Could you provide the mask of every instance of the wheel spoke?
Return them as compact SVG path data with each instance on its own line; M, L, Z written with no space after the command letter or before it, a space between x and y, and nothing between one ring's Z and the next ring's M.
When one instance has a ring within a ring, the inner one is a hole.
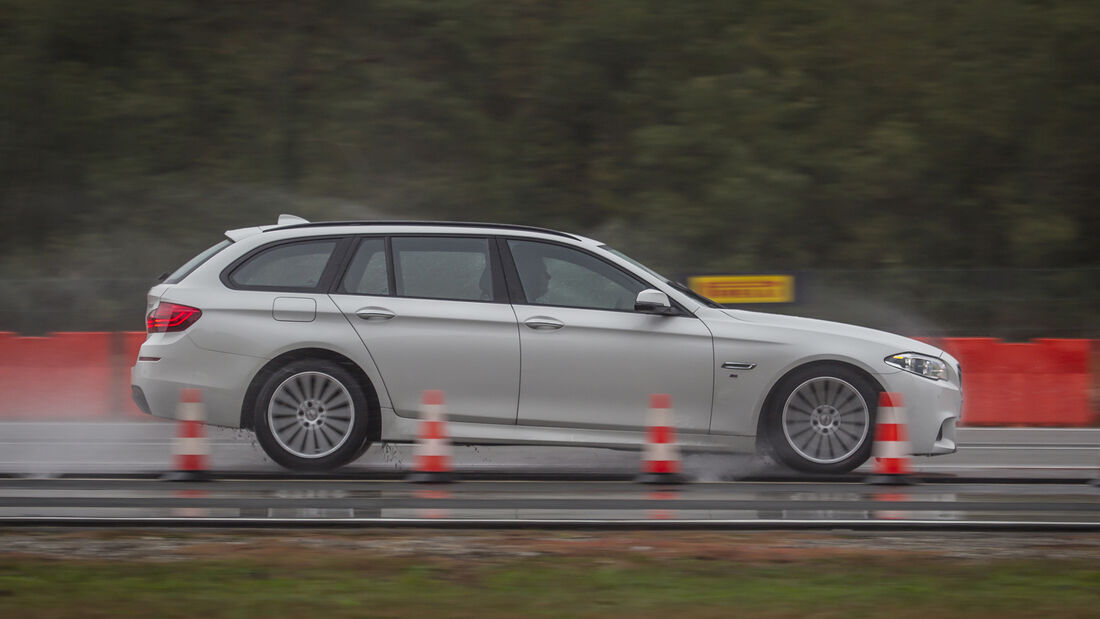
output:
M285 397L279 397L273 398L272 405L293 411L297 412L299 406L297 402L294 402L288 399L284 396Z
M295 377L286 382L282 388L288 395L299 403L304 402L307 398L302 390L297 377Z
M299 421L295 418L294 420L287 423L281 427L275 429L277 433L281 434L285 433L285 431L294 426L299 425Z
M323 386L317 398L317 400L327 407L330 405L333 400L342 395L339 384L331 381L326 381Z
M806 395L802 393L802 390L799 390L798 396L802 399L802 401L806 402L806 406L813 409L818 407L810 399L806 397Z
M814 386L812 388L817 404L823 404L827 403L825 393L828 386L827 382L819 381L811 384Z
M835 399L838 394L840 389L840 385L831 381L824 384L824 397L822 401L823 404L831 405L835 405Z
M849 432L842 427L837 427L837 439L841 446L846 452L851 449L851 445L845 442L841 438L842 434L852 439L854 443L858 443L859 437Z
M859 397L858 393L854 392L850 392L845 400L834 405L838 410L842 410L849 404L854 401L856 401Z
M326 419L325 425L333 427L333 429L340 433L341 435L345 433L350 423L350 419L346 418L341 418L329 416ZM343 425L336 425L341 424Z
M342 432L333 427L327 422L321 426L321 432L328 443L330 447L336 444L342 437Z

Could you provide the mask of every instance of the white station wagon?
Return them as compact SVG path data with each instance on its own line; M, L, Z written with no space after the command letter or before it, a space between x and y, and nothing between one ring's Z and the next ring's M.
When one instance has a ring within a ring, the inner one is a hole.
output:
M644 441L648 394L671 394L680 447L691 451L767 452L789 467L809 473L846 473L870 456L879 392L901 392L907 407L911 446L916 455L952 454L961 405L960 367L944 350L897 335L839 323L723 308L597 241L567 233L516 225L380 221L312 223L284 214L276 225L226 231L226 239L193 258L148 292L147 337L132 372L133 398L147 414L173 419L182 387L202 388L211 424L254 430L263 449L276 462L292 470L325 471L352 462L374 443L414 441L420 397L425 389L443 389L455 444L529 444L635 448Z

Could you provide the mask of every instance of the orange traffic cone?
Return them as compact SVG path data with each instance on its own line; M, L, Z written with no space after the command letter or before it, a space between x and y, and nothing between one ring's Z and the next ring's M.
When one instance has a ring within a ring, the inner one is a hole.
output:
M206 416L201 389L188 388L181 390L178 412L177 436L173 443L173 451L175 462L175 470L162 475L160 479L167 481L210 481L209 468L209 447L204 426Z
M902 397L900 393L882 392L880 396L877 415L875 439L873 450L874 465L873 474L867 478L866 483L884 485L907 485L913 482L909 479L911 454L907 436L907 428Z
M677 484L686 481L681 474L681 461L676 442L675 428L671 416L672 408L670 394L651 394L647 418L647 439L643 450L642 471L636 481L651 484Z
M415 449L415 468L407 477L407 481L419 483L446 483L454 480L451 459L451 444L447 433L443 392L439 390L425 390L422 395L420 433Z

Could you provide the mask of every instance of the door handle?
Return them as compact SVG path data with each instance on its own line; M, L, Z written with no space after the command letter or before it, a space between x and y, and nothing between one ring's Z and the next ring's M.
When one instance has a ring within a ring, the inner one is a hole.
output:
M564 323L553 318L542 316L535 316L524 321L524 324L530 328L537 330L555 330L563 327Z
M751 370L755 368L758 364L746 362L724 362L721 367L728 370Z
M366 307L355 311L356 315L361 319L369 321L379 321L392 319L397 315L393 312L382 307Z

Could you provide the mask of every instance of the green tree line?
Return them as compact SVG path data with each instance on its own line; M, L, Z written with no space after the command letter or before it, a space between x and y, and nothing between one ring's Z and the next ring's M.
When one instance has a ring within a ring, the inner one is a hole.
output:
M1080 268L1100 266L1100 127L1100 4L1090 0L514 0L222 0L0 0L0 277L151 277L211 244L225 228L272 222L284 210L319 219L385 217L503 221L556 227L597 236L668 272L788 269ZM1100 284L1092 269L1074 287Z

